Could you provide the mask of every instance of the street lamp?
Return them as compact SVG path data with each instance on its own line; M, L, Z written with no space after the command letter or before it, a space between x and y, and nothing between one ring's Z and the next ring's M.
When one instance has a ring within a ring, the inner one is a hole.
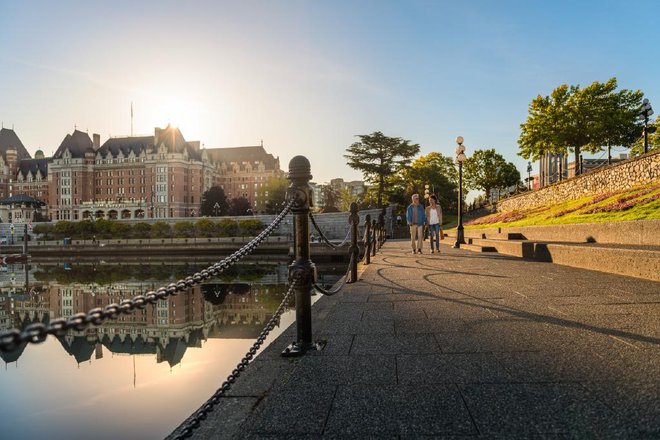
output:
M532 166L531 162L528 162L527 170L528 174L528 190L531 190L531 176Z
M640 114L644 119L644 127L643 131L644 135L644 153L646 154L648 151L648 133L655 131L654 126L652 130L648 127L649 116L653 115L653 110L648 99L645 98L642 103Z
M218 212L220 208L220 206L218 202L216 202L213 207L215 217L217 217L218 216Z
M424 185L425 189L424 193L424 197L426 200L426 201L428 205L429 195L430 197L429 190L429 185L427 184Z
M463 222L462 218L463 204L462 172L462 163L466 160L465 147L463 144L464 140L462 136L459 136L455 139L458 146L455 151L456 153L456 162L458 163L459 171L459 187L458 210L458 221L456 243L452 246L459 249L461 244L465 244Z

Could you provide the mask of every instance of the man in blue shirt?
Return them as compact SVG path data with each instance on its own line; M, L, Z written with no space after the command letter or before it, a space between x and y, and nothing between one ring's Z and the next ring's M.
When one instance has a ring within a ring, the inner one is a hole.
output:
M406 216L408 225L410 229L411 241L411 245L413 250L413 254L422 253L423 235L423 229L426 222L426 219L424 206L419 203L419 194L412 194L412 202L408 207Z

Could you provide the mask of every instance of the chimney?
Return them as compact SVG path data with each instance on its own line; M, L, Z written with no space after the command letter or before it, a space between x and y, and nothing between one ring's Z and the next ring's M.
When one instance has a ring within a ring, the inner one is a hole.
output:
M100 134L93 133L93 139L94 149L96 150L100 148Z

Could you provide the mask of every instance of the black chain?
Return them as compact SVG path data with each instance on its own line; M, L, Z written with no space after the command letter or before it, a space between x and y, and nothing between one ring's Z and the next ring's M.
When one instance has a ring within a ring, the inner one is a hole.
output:
M254 251L273 231L290 211L296 200L292 198L280 214L274 219L272 223L243 247L224 259L193 275L153 291L124 300L119 304L114 303L101 308L95 308L86 313L79 313L67 318L59 318L52 320L47 324L39 323L30 324L22 331L14 328L0 333L0 351L5 352L11 351L26 343L40 343L46 340L48 335L61 336L71 329L80 331L91 325L97 326L108 320L113 320L124 314L129 314L136 309L144 309L147 304L153 304L160 300L187 290L191 287L219 274L232 266Z
M316 283L313 283L313 287L322 294L327 296L331 296L337 293L342 290L342 289L346 284L350 276L351 270L355 256L352 252L346 273L338 286L331 290L324 289L324 288Z
M283 312L292 294L299 279L294 278L281 303L255 342L228 377L209 399L199 408L175 430L176 433L167 438L177 440L190 437L193 433L215 408L216 405L220 402L220 398L230 389L232 385L254 358L257 352L271 331L272 331Z
M312 224L323 240L327 245L334 249L336 249L341 246L343 245L343 243L338 246L330 242L320 229L314 217L311 212L309 212L309 216L312 222Z

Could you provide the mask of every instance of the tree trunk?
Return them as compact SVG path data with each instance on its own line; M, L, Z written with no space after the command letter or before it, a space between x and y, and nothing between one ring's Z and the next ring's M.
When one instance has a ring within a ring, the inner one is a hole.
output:
M559 176L558 180L561 182L563 179L563 153L560 153L559 158Z
M378 208L382 208L382 197L384 189L384 180L383 175L379 175L379 185L377 201Z
M575 172L575 176L579 175L581 174L580 161L580 147L575 146L575 164L574 168Z

